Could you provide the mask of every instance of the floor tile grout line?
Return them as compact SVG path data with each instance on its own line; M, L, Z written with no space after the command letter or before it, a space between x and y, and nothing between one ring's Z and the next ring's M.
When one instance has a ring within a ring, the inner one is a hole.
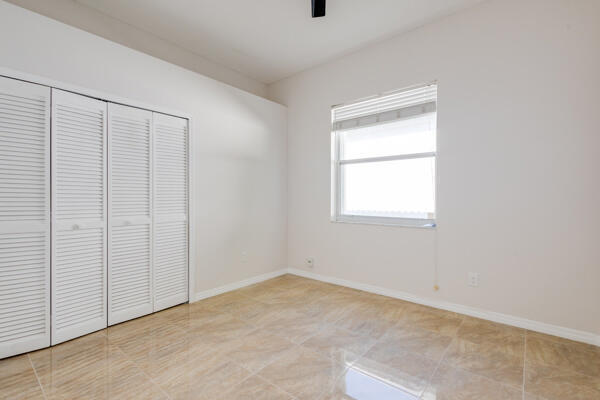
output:
M31 353L27 353L27 356L34 374L42 392L43 398L46 399L47 399L47 397L45 393L45 390L38 375L34 365L31 359L30 354Z
M598 379L598 376L585 373L575 369L564 367L558 367L554 364L549 363L542 361L532 361L532 363L540 366L544 366L554 368L563 371L582 376L588 378ZM572 345L559 342L540 338L534 338L543 342L548 342L553 344L562 345L568 347L572 346ZM600 353L598 355L600 358ZM534 333L536 332L531 331Z
M260 372L270 365L271 365L286 355L286 351L255 372L254 375L255 375L264 380L275 387L281 390L285 393L289 395L294 399L297 397L277 385L262 375L260 375ZM314 350L306 347L301 344L292 343L294 346L287 351L292 351L295 348L301 348L318 356L319 357L324 358L334 363L341 364L335 360L328 356ZM349 367L345 365L340 375L341 376L336 377L335 382L338 380ZM324 392L319 394L318 398L321 398L323 394L327 394Z
M297 399L298 398L287 391L277 385L263 376L258 374L258 371L257 373L253 375L256 376L264 380L264 381L280 390L284 393L288 395L293 399Z
M137 368L141 371L141 373L165 395L167 399L171 400L172 399L170 395L165 391L161 385L160 385L143 370L119 345L115 345L116 348L124 355L126 359L130 362Z
M462 371L482 378L486 379L504 386L510 387L511 388L515 388L515 386L506 383L495 379L491 377L484 375L480 373L469 370L462 367L456 366L450 364L451 367ZM456 337L452 339L463 340ZM444 361L442 360L444 359L440 360L440 364Z
M534 337L534 339L558 345L570 347L573 346L578 346L588 347L590 348L583 351L590 352L594 354L600 354L600 346L593 345L585 342L576 341L561 337L556 337L552 335L543 334L543 333L536 331L525 329L526 332L533 334L543 335L541 336Z
M248 369L241 365L235 360L230 360L235 364L247 370L252 373L248 377L241 381L240 384L252 377L257 377L261 379L280 390L294 399L296 399L296 397L287 391L277 385L260 374L260 372L270 365L274 363L285 356L287 351L291 351L295 347L299 347L300 345L295 344L291 342L293 346L289 349L285 351L280 355L276 357L272 360L257 370L253 372L248 370Z
M480 373L469 370L462 367L456 366L449 364L449 366L453 368L469 374L474 375L479 377L510 388L516 388L516 386L511 385ZM442 364L448 349L449 349L451 342L448 347L444 352L442 358L440 359L438 367L436 367L436 372L438 368ZM455 339L459 340L457 336L452 338ZM461 324L462 326L462 321ZM460 329L460 324L459 327Z
M277 385L263 376L259 375L260 371L261 371L273 362L274 362L283 357L283 355L274 360L270 363L264 366L255 372L253 373L237 385L235 386L239 386L244 382L249 379L253 377L258 377L279 390L288 395L293 399L296 399L296 396L293 395L287 391Z
M451 341L448 344L444 350L441 357L433 371L430 375L419 397L420 399L424 395L426 391L431 385L434 377L441 365L446 355L457 335L465 320L464 315L454 334Z

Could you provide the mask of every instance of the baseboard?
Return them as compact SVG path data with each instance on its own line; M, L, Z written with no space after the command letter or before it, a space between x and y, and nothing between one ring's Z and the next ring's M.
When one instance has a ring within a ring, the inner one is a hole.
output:
M207 298L238 289L247 286L267 280L271 279L284 274L288 273L287 268L282 269L263 274L225 285L215 288L195 293L195 294L191 300L190 298L190 302L195 302Z
M509 315L485 310L448 302L420 297L405 292L384 288L377 286L350 281L334 277L326 276L295 268L288 268L287 272L291 274L373 293L445 310L504 324L564 338L593 345L600 346L600 335L589 332L581 331L559 326Z

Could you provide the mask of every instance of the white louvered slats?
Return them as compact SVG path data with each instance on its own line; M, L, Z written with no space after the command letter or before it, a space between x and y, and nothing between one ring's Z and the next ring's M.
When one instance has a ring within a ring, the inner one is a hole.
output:
M110 103L109 108L109 199L109 271L108 324L110 325L151 313L153 309L152 238L152 143L151 138L152 112Z
M42 86L0 77L0 358L6 357L48 346L50 342L50 136L50 89Z
M188 121L185 119L154 113L154 259L154 310L157 311L183 302L188 301Z
M106 202L106 125L107 103L71 93L52 89L52 192L53 222L52 249L52 345L107 327L107 287Z
M0 359L6 357L60 343L115 324L188 301L189 227L189 143L188 120L146 110L114 104L69 92L21 81L0 77Z

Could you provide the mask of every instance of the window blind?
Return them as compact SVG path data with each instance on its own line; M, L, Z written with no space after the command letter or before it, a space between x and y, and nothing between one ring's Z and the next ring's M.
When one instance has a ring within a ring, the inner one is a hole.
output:
M332 111L332 129L336 131L356 128L408 118L424 114L436 112L437 84L430 84L428 85L406 90L399 91L354 103L346 105L335 106Z

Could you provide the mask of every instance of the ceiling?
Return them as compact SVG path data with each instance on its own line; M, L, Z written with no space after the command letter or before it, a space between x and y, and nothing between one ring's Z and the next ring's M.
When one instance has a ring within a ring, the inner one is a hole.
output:
M260 82L268 84L289 76L308 68L349 53L364 46L406 31L480 2L479 0L327 0L327 17L311 19L311 0L74 0L80 4L85 5L219 64L226 66Z

